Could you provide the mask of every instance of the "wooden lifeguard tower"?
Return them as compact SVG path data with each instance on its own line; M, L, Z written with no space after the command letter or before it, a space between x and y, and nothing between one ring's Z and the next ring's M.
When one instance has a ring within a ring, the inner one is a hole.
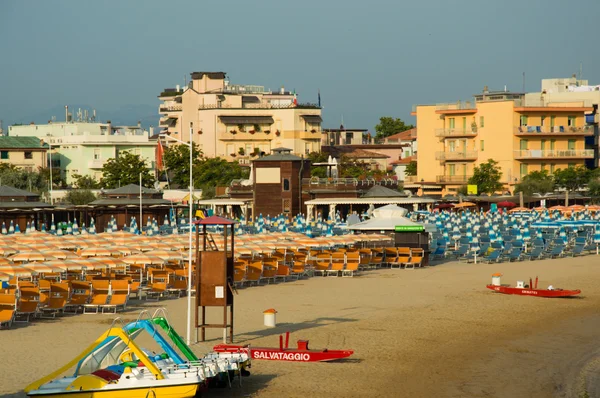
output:
M226 333L229 328L230 343L233 343L234 302L233 298L234 286L233 282L234 272L234 221L216 216L212 216L195 222L196 228L196 261L197 267L196 290L196 313L195 317L196 331L201 328L201 341L205 341L205 328L222 328L224 342L226 342ZM221 323L206 323L206 307L223 307L223 317ZM221 251L214 240L213 235L207 232L207 226L223 226L224 247ZM228 322L227 310L229 306L230 313ZM199 320L198 308L200 307L201 317ZM202 236L202 242L199 241Z

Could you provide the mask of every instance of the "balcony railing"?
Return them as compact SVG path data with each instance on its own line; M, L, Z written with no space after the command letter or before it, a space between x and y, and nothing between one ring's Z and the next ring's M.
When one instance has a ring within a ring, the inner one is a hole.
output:
M578 135L594 135L594 130L593 126L581 126L577 127L573 126L552 126L554 127L546 126L520 126L514 128L514 134L520 136L527 136L544 135L542 134L551 135L561 136Z
M472 176L468 175L439 175L437 176L436 177L436 182L441 183L461 183L466 184L468 181Z
M418 180L417 176L405 176L404 181L406 183L414 183L418 181Z
M448 110L452 111L453 110L474 110L476 109L476 105L474 101L456 101L458 102L448 103L437 103L436 106L436 110L441 110L443 111Z
M581 158L593 158L594 154L594 150L515 150L514 155L515 159L536 159L559 158L570 158L574 159Z
M103 168L104 165L106 161L105 159L96 159L88 161L88 168L94 169L98 169Z
M477 151L453 151L455 152L447 151L436 152L436 160L448 161L457 160L476 160L478 156Z
M162 113L171 112L182 111L182 105L171 105L167 106L160 106L159 108L159 112Z
M450 137L469 136L473 136L473 137L477 135L477 130L472 128L443 128L434 130L437 137Z

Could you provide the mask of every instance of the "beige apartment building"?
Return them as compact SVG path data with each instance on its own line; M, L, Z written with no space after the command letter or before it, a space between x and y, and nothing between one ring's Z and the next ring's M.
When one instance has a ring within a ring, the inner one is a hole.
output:
M193 141L199 145L205 156L212 157L221 157L231 161L238 161L243 164L248 163L262 152L270 153L273 148L283 147L291 149L295 155L304 155L313 151L320 151L321 131L321 110L316 104L298 104L296 95L282 88L275 92L267 90L262 86L242 85L233 85L229 83L224 72L193 72L189 86L182 88L166 89L158 96L162 102L159 107L160 125L164 132L179 140L189 142L191 132Z
M41 139L34 137L18 137L0 136L0 163L6 163L27 171L37 171L41 168L47 168L47 163L46 158L48 150L48 145L44 143Z
M417 176L408 177L406 182L426 194L453 194L462 186L466 185L476 166L492 158L499 163L505 190L512 190L522 177L533 171L546 170L553 172L558 169L582 165L588 160L594 159L594 150L586 142L586 137L594 137L594 127L586 124L586 116L593 112L593 101L586 96L572 95L547 97L547 94L537 93L528 94L505 91L491 92L486 87L482 93L475 95L473 101L430 105L417 105L414 109L418 126L417 139L421 150L417 152Z

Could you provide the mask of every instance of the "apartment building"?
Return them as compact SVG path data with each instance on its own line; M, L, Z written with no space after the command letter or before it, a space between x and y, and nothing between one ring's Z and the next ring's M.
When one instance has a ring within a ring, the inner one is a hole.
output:
M466 185L469 178L473 175L474 167L491 159L498 162L502 172L502 182L506 189L512 189L522 177L533 171L546 170L552 172L560 168L584 165L587 160L594 160L594 150L586 141L586 137L594 137L594 127L586 124L586 117L595 111L591 100L571 96L567 98L547 97L507 91L489 91L486 86L482 93L475 95L473 101L415 106L413 112L417 120L417 139L421 150L417 152L417 175L414 186L427 194L442 194L453 193L462 186Z
M199 145L205 156L212 157L220 157L247 165L261 153L271 153L272 149L280 147L290 148L293 154L304 155L313 151L320 151L321 133L321 109L318 105L298 103L296 94L282 88L277 91L266 90L263 86L230 84L224 72L193 72L188 87L164 89L158 98L163 102L159 105L160 125L162 132L189 143L191 133L192 140Z
M155 155L157 140L150 140L150 132L143 130L141 126L114 126L110 123L74 122L35 124L16 126L10 126L8 130L9 137L35 137L49 147L46 165L52 164L53 168L60 168L62 177L67 184L72 184L74 175L89 176L99 181L102 177L102 168L109 159L118 157L120 152L128 151L141 156L146 162L147 167L153 172L155 168Z

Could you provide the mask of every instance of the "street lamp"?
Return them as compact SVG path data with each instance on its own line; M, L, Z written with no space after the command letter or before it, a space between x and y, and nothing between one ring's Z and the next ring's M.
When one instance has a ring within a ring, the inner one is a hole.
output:
M191 282L192 278L192 230L193 194L193 174L192 170L193 162L193 158L192 154L193 150L192 140L193 122L190 122L190 130L189 143L186 142L168 135L161 135L161 136L188 146L190 155L189 158L189 241L188 264L188 276L187 299L187 329L186 340L189 346L191 342L191 315L192 311L191 298L191 290L192 286Z
M48 155L49 153L49 167L50 187L49 191L50 195L50 204L53 204L53 178L52 171L53 167L52 160L52 145L50 141L50 139L48 139L49 150ZM46 135L50 137L50 134Z

